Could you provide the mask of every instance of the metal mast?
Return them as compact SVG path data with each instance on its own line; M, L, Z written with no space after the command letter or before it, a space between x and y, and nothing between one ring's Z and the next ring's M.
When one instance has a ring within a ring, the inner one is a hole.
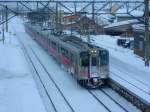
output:
M150 43L149 30L149 0L144 0L145 8L145 16L144 20L145 28L145 36L144 40L145 46L145 66L149 66L150 56Z

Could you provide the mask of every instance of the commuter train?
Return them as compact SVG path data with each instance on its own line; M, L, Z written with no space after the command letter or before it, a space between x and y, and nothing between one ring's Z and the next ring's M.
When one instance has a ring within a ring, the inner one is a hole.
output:
M87 88L97 88L101 86L106 84L109 74L109 53L106 49L84 42L79 38L75 36L65 35L60 35L60 36L52 34L51 31L45 30L44 30L40 27L37 25L33 25L29 23L25 23L25 29L28 34L35 40L45 49L46 49L51 56L54 57L57 62L60 63L61 67L62 67L67 70L70 74L72 74L80 85Z

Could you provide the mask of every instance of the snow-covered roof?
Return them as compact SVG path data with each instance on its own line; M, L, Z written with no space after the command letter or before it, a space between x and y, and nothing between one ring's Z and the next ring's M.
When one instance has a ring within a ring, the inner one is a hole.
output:
M127 9L119 9L116 13L116 16L119 17L130 17L134 16L135 17L142 17L144 15L144 11L136 10L135 10L131 12L129 13L131 14L127 14ZM118 13L125 13L123 14L117 14ZM132 9L131 8L131 10L132 10ZM129 9L129 11L130 11L130 10ZM131 15L132 15L132 16L131 16Z
M144 24L136 24L132 25L132 26L134 30L135 31L139 31L143 32L145 29L145 28ZM150 28L149 26L149 30L150 32Z
M113 23L109 25L104 27L105 28L109 28L123 25L134 24L140 22L136 19L132 19L134 20L128 20L119 22Z

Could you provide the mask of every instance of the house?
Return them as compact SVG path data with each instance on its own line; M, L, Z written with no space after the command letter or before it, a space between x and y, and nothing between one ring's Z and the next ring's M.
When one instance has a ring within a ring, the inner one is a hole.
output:
M144 53L144 46L145 48L144 44L145 46L144 40L145 36L144 25L142 24L136 24L138 25L133 25L134 39L134 53L138 55L139 56L144 58L145 54ZM149 28L149 36L150 34L150 26ZM150 55L150 50L149 53Z
M44 10L38 10L40 11L35 11L29 12L27 13L27 17L30 21L32 23L42 22L41 23L44 21L50 20L49 19L51 15L46 11Z
M103 25L99 25L99 24L95 22L96 21L92 19L92 18L85 15L75 14L77 15L74 15L64 16L62 24L63 24L63 28L66 30L71 30L76 31L80 33L84 33L97 34L102 34L104 32Z
M139 21L135 19L131 19L133 20L127 20L113 23L108 25L104 27L105 32L107 35L118 36L125 35L127 37L131 37L133 35L132 26L132 25L140 23L139 22Z
M127 20L138 19L142 18L144 14L144 12L140 10L135 10L133 11L128 14L127 9L119 9L118 12L117 10L115 15L118 22Z

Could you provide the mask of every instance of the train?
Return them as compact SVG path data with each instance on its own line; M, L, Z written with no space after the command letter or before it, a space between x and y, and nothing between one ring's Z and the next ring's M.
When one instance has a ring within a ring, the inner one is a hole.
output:
M60 35L56 35L49 30L46 30L38 25L33 24L29 23L24 23L25 29L25 30L30 36L32 38L42 46L58 63L63 68L76 79L78 83L82 86L86 88L98 88L102 86L107 84L109 76L109 53L106 49L90 44L86 42L82 41L82 39L76 36L64 34Z

